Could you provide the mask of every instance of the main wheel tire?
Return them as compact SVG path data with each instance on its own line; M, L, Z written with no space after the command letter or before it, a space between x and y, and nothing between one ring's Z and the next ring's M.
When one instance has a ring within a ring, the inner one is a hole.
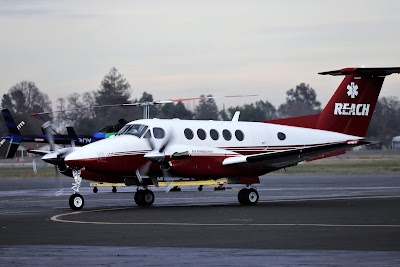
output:
M117 192L117 189L114 185L112 188L112 192L115 193Z
M93 193L97 193L98 192L98 188L96 187L93 188Z
M244 188L240 190L238 194L238 200L241 205L247 205L246 197L247 191L248 189L246 188Z
M138 206L142 206L142 201L143 195L142 197L144 190L138 190L135 194L134 198L135 202Z
M248 204L249 205L253 205L257 204L259 199L259 195L257 191L257 190L253 189L255 188L250 188L248 192L247 198Z
M147 189L143 190L138 190L135 194L135 198L134 196L135 203L139 206L150 206L153 204L154 200L154 194L151 190Z
M69 199L69 206L70 206L72 210L81 210L83 208L84 204L84 200L83 196L77 193L75 193L71 195Z
M238 194L238 200L241 205L254 205L258 203L259 197L258 192L253 188L244 188L240 190Z
M145 191L144 189L143 198L143 203L144 205L142 206L151 206L153 204L154 200L154 194L151 190L147 189Z

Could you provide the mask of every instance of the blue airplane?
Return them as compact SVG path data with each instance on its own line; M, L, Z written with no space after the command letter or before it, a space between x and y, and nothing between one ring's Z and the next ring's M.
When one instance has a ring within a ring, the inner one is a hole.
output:
M48 136L50 135L45 131L51 127L50 122L45 122L42 127L43 134L29 135L21 135L20 130L25 123L23 122L17 125L9 110L7 109L2 109L2 114L5 120L9 133L8 135L2 137L0 144L0 158L13 158L19 146L23 142L45 143L54 142L54 144L70 145L72 140L76 144L82 146L114 135L128 122L123 119L118 120L118 124L104 127L98 131L91 135L77 135L72 127L67 127L68 135L62 135L58 134L52 135L52 139L50 142Z

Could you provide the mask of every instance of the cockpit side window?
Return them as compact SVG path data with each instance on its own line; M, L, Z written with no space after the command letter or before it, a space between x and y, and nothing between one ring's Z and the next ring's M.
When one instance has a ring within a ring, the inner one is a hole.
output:
M124 133L133 125L126 125L122 128L121 129L117 134L118 135L126 134Z
M143 137L144 138L151 138L151 133L150 129L148 130L147 131Z
M117 135L133 135L139 137L141 137L146 131L148 127L149 126L138 124L129 124L131 125L126 125L119 131Z

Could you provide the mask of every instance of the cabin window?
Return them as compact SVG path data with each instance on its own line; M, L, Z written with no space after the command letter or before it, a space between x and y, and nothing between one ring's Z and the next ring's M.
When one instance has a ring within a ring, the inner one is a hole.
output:
M219 135L218 131L214 130L216 129L211 129L210 132L210 136L213 140L217 140L219 139Z
M237 140L242 141L243 141L244 137L244 135L242 131L240 130L236 130L235 132L235 136Z
M225 128L222 132L222 135L225 140L230 141L232 137L232 135L230 131L226 129Z
M225 129L224 129L222 133L224 139L228 141L231 140L232 136L231 132L229 130Z
M188 128L187 127L184 131L184 133L185 137L189 140L192 140L194 136L194 134L192 130Z
M154 127L153 130L153 134L154 138L159 139L163 139L165 137L165 133L164 129L158 127Z
M206 132L202 129L198 129L197 131L197 135L199 139L204 140L206 139Z
M282 141L286 139L286 135L282 132L278 132L277 135L278 139Z

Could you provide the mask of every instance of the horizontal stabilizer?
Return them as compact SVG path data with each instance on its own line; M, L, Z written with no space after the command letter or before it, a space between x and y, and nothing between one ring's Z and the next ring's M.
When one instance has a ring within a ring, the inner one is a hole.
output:
M335 76L353 74L361 74L375 76L386 76L395 73L400 73L400 67L391 67L371 68L365 68L359 67L361 68L345 68L338 70L323 72L318 73L318 74L323 75L331 75Z

